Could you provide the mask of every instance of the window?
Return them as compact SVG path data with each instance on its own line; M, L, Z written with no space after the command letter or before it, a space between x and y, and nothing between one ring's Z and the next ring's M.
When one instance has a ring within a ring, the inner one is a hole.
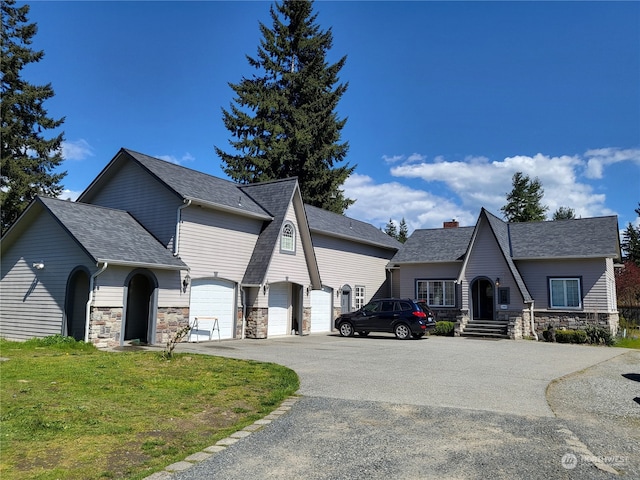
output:
M365 297L365 287L363 286L355 286L355 306L356 310L360 309L364 305Z
M498 288L498 303L502 305L508 305L510 302L510 292L508 287L500 287L502 288Z
M425 300L429 306L454 307L455 305L455 282L452 280L418 280L416 283L417 299Z
M581 308L581 295L580 278L549 278L550 300L550 304L551 308Z
M281 242L280 247L282 252L295 252L295 230L294 225L288 222L284 224L281 233Z

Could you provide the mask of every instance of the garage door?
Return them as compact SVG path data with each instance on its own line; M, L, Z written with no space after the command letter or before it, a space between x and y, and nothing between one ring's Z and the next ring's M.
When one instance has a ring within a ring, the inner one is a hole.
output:
M220 338L227 339L234 337L235 317L235 288L233 283L222 280L214 279L200 279L192 281L191 291L190 312L190 323L192 326L196 317L214 317L218 318ZM190 340L205 340L209 337L200 334L198 336L192 335ZM218 339L218 332L214 331L211 339Z
M290 308L289 293L290 285L287 283L281 283L279 284L271 284L269 287L268 325L267 330L267 337L286 335L289 329L289 306Z
M324 287L323 290L313 290L310 292L311 314L311 325L310 329L311 333L327 332L331 331L332 323L331 304L332 306L332 291L329 287Z

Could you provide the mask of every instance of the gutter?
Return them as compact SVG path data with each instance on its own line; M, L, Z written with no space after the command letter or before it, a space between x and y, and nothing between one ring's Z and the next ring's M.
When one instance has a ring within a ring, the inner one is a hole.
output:
M180 233L181 213L182 210L190 206L193 201L189 199L187 200L183 200L183 205L178 206L177 213L176 228L175 232L174 239L173 255L177 257L178 256L179 238Z
M534 315L534 303L533 301L529 304L530 316L530 327L534 338L537 342L539 340L538 336L535 330Z
M108 262L103 262L101 269L91 275L90 279L89 292L89 296L88 300L86 304L85 321L85 332L84 341L88 343L89 339L90 317L91 307L94 297L94 291L95 279L106 270L108 266ZM100 262L95 265L98 266Z
M240 286L241 293L242 309L242 325L241 340L245 339L246 314L246 293L245 288L244 286Z

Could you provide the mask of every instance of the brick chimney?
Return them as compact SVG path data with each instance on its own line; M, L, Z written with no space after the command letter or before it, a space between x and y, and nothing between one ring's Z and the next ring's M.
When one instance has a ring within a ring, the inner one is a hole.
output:
M448 222L447 221L443 222L443 226L445 229L450 228L458 228L459 226L459 222L454 219L452 221Z

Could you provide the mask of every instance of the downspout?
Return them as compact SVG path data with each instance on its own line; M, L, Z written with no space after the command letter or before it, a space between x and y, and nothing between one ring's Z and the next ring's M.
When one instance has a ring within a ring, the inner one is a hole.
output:
M94 295L94 291L95 279L101 274L105 271L108 266L108 262L103 262L102 268L95 273L91 275L90 279L89 292L89 296L88 300L86 304L85 321L85 334L84 341L88 343L89 341L90 316L91 310L91 305L93 301ZM98 266L100 262L95 265Z
M532 301L529 306L530 314L530 327L534 338L537 342L539 340L538 336L535 330L534 313L534 302Z
M181 213L182 210L190 206L193 201L189 199L184 201L184 203L178 207L177 212L176 228L175 232L174 239L173 255L177 257L178 255L179 237L180 233Z
M241 286L240 288L241 290L242 312L242 328L241 339L245 339L245 335L246 315L246 294L245 287Z

